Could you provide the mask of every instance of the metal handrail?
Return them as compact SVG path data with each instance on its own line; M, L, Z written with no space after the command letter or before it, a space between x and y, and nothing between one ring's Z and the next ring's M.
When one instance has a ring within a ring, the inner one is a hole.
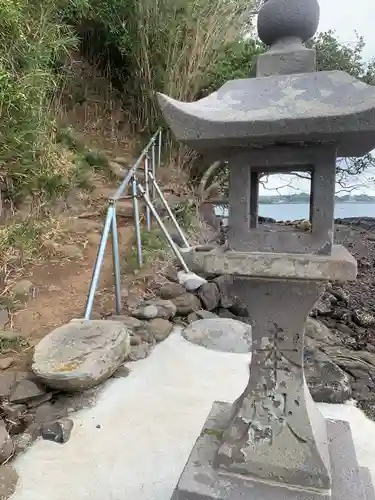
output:
M160 189L156 181L156 170L161 164L162 132L160 128L152 137L114 194L108 198L108 207L90 286L83 319L90 319L107 243L110 231L112 235L113 264L115 284L116 313L120 314L122 309L121 294L121 274L116 209L116 202L121 199L126 188L130 186L132 191L133 211L135 226L137 250L137 257L139 268L143 263L140 215L138 197L142 196L146 205L146 229L151 230L151 215L153 215L163 233L181 265L187 273L189 270L178 247L174 242L153 204L157 194L161 200L167 212L186 247L189 248L189 244ZM137 171L142 164L144 165L145 186L144 187L137 181ZM150 180L151 182L151 197L150 194ZM156 147L157 149L157 161L156 158Z

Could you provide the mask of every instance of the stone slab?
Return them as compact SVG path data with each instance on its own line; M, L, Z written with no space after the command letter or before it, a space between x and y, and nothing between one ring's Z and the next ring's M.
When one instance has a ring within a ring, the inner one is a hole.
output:
M277 253L226 251L219 249L203 252L191 250L188 258L208 273L217 275L228 274L235 276L267 278L286 279L297 279L323 281L355 281L357 273L357 263L355 259L346 248L340 245L333 245L331 255Z
M372 500L372 497L366 499L365 492L370 491L368 479L365 488L362 482L363 472L358 465L350 428L348 422L327 420L327 430L332 468L332 492L302 491L264 482L256 482L249 479L244 480L240 475L233 475L220 473L213 467L222 434L228 423L231 405L226 403L215 402L201 433L193 449L173 495L171 500Z

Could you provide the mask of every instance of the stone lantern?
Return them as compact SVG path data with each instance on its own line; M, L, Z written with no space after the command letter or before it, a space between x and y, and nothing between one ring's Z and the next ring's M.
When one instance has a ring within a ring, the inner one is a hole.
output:
M323 292L327 282L355 280L357 270L356 261L343 246L333 245L335 170L337 157L362 156L375 147L375 89L340 71L316 72L316 52L303 44L315 34L319 20L318 0L266 0L258 15L258 34L270 50L258 58L256 78L231 81L209 96L194 103L183 103L159 94L159 102L164 116L178 140L211 158L227 161L230 173L229 196L228 245L205 251L192 251L191 257L210 274L230 274L233 278L235 292L246 304L253 322L253 346L249 381L243 393L233 405L215 403L194 448L174 493L173 500L319 500L363 500L365 496L363 485L364 471L358 467L349 427L344 422L325 421L311 398L305 379L303 366L304 324L309 313ZM311 176L310 232L279 225L258 225L258 197L260 176L265 173L309 172Z

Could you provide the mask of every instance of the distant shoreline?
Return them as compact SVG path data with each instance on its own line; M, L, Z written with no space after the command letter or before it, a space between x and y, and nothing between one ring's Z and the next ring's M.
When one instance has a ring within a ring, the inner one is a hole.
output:
M260 198L259 203L261 205L285 205L304 204L309 203L309 200L304 200L292 201L282 200L278 201L262 200ZM357 200L349 201L335 200L335 203L346 204L375 204L375 199L373 200Z

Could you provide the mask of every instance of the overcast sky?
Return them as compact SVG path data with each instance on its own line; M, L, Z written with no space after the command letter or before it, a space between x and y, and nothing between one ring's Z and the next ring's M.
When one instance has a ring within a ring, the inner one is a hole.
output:
M355 32L364 37L366 42L365 55L366 59L375 58L375 0L319 0L321 9L321 19L319 27L319 31L335 30L340 41L347 43L353 43L356 39ZM364 178L355 180L360 185L355 192L366 192L375 196L375 184L369 185L370 172ZM267 188L275 188L289 183L290 179L277 179L275 177L268 183ZM297 182L293 178L293 185L299 190L307 192L309 189L309 184L303 181ZM275 193L262 189L262 194L270 195ZM296 192L289 188L284 188L280 192ZM375 172L371 172L371 176L375 177ZM367 188L363 187L364 183L369 186Z

